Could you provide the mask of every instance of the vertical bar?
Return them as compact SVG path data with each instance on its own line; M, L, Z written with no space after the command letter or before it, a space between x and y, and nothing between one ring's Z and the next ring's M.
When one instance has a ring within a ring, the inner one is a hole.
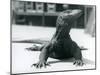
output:
M84 26L86 29L87 19L87 7L85 5L84 10L84 25L86 26Z
M42 19L42 26L45 26L45 12L43 12Z

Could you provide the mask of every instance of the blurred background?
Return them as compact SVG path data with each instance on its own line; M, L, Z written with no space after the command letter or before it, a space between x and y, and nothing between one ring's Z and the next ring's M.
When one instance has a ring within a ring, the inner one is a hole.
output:
M59 14L61 12L68 9L80 9L84 12L83 13L73 24L73 28L84 28L86 33L88 33L94 37L95 35L95 6L89 5L78 5L64 4L48 3L36 2L26 1L12 0L11 5L12 5L11 8L12 6L11 11L11 18L12 24L21 25L33 26L37 26L56 27L56 21L57 17Z

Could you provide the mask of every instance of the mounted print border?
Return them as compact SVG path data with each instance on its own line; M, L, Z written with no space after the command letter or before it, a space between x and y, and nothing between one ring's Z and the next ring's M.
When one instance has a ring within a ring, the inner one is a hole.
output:
M11 0L11 9L10 7L11 13L11 46L10 55L11 53L10 59L11 57L10 63L11 61L10 68L11 74L15 75L18 74L30 74L41 73L60 72L74 71L91 70L96 70L96 24L96 5L90 5L72 4L62 3L42 2L33 1L15 0ZM58 54L49 54L49 51L47 51L43 50L48 48L48 43L51 48L50 48L47 50L52 49L50 52L54 51L55 52ZM76 14L72 12L75 12L72 10L81 10L82 15L78 16L81 13ZM81 51L82 57L79 55L80 54L75 52L77 46ZM45 63L39 62L37 62L43 59L47 59ZM76 58L80 58L80 56L82 60L82 64L80 60L79 61L75 61ZM64 57L64 59L59 59L58 60L59 56ZM69 40L71 36L71 43ZM72 57L70 57L70 54L72 54ZM57 57L55 58L51 58L55 56ZM67 18L64 18L66 16L67 14ZM42 49L42 51L38 51L41 49ZM61 33L60 30L60 29L62 29ZM64 50L64 52L60 51L63 50ZM64 39L68 39L67 41ZM66 34L67 36L67 37L65 36ZM68 49L67 52L66 49L67 49ZM70 48L71 51L69 51ZM64 32L62 31L65 30ZM59 41L60 38L60 43ZM72 44L74 43L75 45ZM60 16L60 20L59 18ZM67 24L67 28L66 26Z

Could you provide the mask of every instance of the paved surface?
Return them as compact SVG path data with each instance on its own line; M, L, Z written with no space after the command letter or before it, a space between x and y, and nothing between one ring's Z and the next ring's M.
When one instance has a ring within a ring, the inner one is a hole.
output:
M41 72L53 71L68 70L72 70L87 69L91 69L95 68L95 38L93 38L89 35L85 34L83 29L72 29L70 33L71 36L73 40L77 42L79 46L83 46L89 49L87 50L82 51L83 59L83 61L87 64L82 67L78 67L74 66L72 61L74 60L72 59L70 59L62 61L55 59L50 58L48 59L48 62L52 63L50 64L51 66L46 67L48 68L36 69L35 67L31 67L32 64L37 62L38 60L38 59L40 52L37 51L37 52L28 51L24 48L30 47L34 44L30 43L12 43L12 72L15 73L24 73ZM12 40L14 41L36 39L41 39L50 40L55 31L55 28L49 27L50 28L46 27L26 26L19 26L13 25L12 28Z

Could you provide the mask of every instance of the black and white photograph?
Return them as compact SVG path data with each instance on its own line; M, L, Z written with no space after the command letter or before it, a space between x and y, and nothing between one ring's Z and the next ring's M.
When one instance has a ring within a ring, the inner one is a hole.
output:
M90 70L95 70L96 68L96 6L94 5L71 4L67 3L61 3L45 2L33 1L15 0L11 0L11 9L10 7L11 15L11 63L11 74L32 74L37 73L52 72L71 71Z

